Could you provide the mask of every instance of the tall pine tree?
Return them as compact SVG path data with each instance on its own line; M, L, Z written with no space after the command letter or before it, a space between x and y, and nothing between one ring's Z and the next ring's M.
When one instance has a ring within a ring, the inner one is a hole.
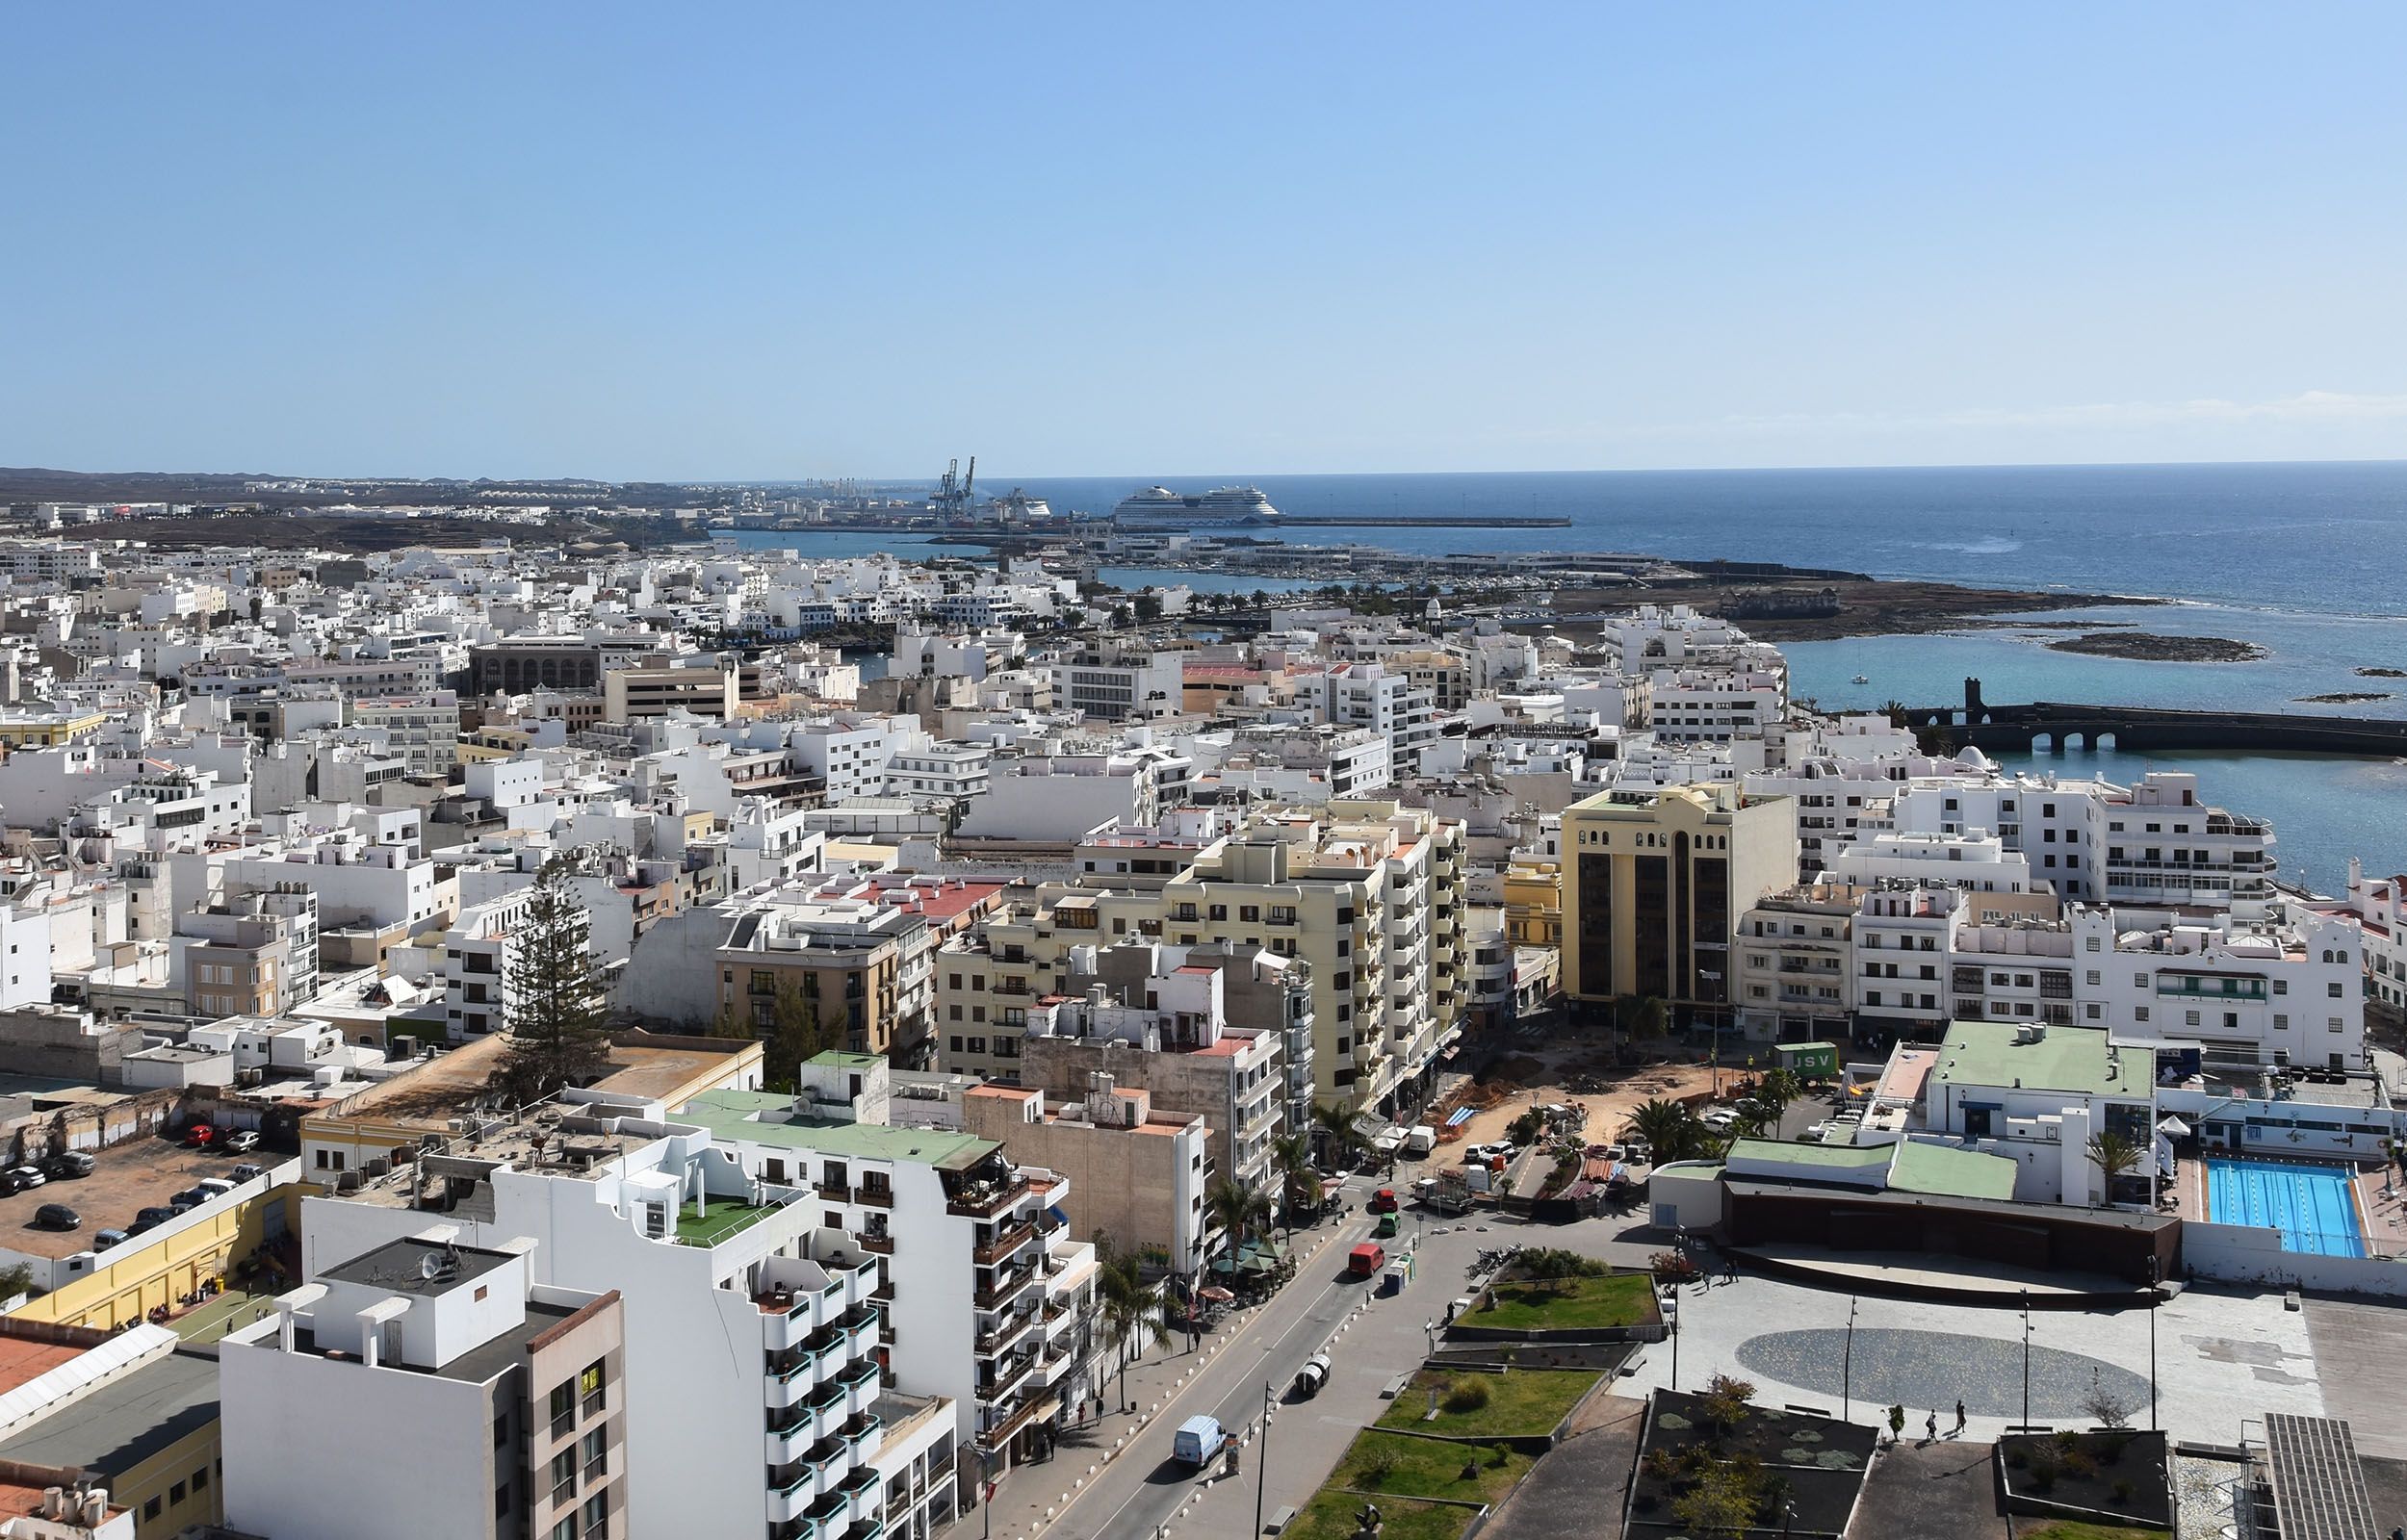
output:
M608 1067L605 1003L589 948L589 916L567 886L567 867L556 856L537 875L525 916L511 933L507 965L506 1046L492 1085L523 1105L552 1095L565 1086L588 1083Z

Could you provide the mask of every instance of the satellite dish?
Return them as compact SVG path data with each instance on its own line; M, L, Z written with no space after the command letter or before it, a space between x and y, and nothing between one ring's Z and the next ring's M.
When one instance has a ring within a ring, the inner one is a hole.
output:
M432 1282L441 1270L443 1265L441 1259L430 1251L422 1257L419 1270L422 1281Z

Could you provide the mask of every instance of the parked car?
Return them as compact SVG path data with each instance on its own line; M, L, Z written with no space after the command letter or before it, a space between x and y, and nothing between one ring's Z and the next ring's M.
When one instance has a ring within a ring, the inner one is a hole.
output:
M40 1169L32 1166L17 1166L0 1169L0 1194L12 1194L46 1184L47 1178Z
M217 1132L213 1125L206 1122L195 1122L186 1130L184 1142L189 1146L198 1148L212 1144L216 1140Z
M232 1132L226 1135L220 1147L226 1152L234 1154L246 1153L256 1149L260 1142L260 1136L256 1130L245 1129Z
M72 1230L78 1228L81 1222L80 1216L72 1209L63 1204L45 1203L39 1208L35 1216L35 1223L41 1228L59 1230Z
M128 1231L116 1228L105 1228L95 1232L93 1239L93 1245L95 1251L105 1250L125 1243L130 1237Z
M233 1192L238 1184L225 1178L206 1178L196 1184L192 1191L203 1194L206 1200L223 1196Z
M265 1174L265 1167L250 1163L244 1163L232 1168L231 1179L238 1184L257 1179Z
M179 1212L188 1211L201 1206L210 1200L211 1194L196 1187L181 1191L171 1196L168 1203L169 1207Z
M90 1175L95 1168L95 1158L89 1153L78 1151L64 1151L49 1156L39 1163L43 1173L54 1179L79 1179Z
M1722 1107L1713 1107L1701 1115L1700 1121L1708 1128L1717 1132L1726 1131L1738 1121L1738 1115L1733 1109Z
M143 1228L149 1228L167 1222L175 1217L176 1211L168 1206L152 1206L143 1208L137 1214L136 1224Z

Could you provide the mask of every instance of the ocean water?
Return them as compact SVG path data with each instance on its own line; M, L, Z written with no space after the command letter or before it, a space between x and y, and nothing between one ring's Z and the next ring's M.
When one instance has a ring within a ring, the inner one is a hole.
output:
M1761 560L1964 582L2388 616L2407 616L2407 589L2397 581L2401 535L2407 535L2407 460L2321 464L1278 476L1199 475L1161 478L1181 492L1228 484L1255 484L1286 514L1409 518L1543 515L1569 518L1568 528L1414 528L1393 526L1298 528L1288 538L1308 543L1360 543L1411 552L1612 550L1678 557ZM1106 514L1139 478L1082 478L1021 482L1058 509Z
M1149 479L1189 492L1225 484L1256 484L1287 514L1372 516L1372 526L1291 529L1295 543L1373 545L1402 552L1620 550L1677 558L1759 560L1970 584L2173 600L2178 603L2045 612L2030 620L2116 623L2162 633L2230 636L2265 647L2265 658L2242 664L2162 664L2052 652L2053 626L1969 627L1944 633L1788 645L1797 695L1831 707L1959 702L1965 677L1980 677L1988 699L2123 702L2192 708L2407 716L2407 681L2358 677L2357 667L2407 667L2407 461L2319 464L1274 476L1244 475L1030 479L1018 484L1060 509L1100 514ZM2384 871L2407 869L2407 767L2315 757L2042 755L2037 766L2129 781L2152 765L2196 769L2214 801L2275 821L2285 873L2331 890L2351 852ZM959 550L879 535L764 536L816 552ZM1410 528L1399 519L1562 516L1567 528ZM2301 703L2300 696L2345 691L2383 694L2387 699L2341 705ZM1120 581L1212 580L1130 568ZM1232 578L1229 588L1281 586Z

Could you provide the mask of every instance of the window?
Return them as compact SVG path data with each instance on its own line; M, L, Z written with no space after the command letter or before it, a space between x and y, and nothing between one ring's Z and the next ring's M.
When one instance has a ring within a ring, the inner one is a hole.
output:
M2134 1014L2135 1021L2143 1023L2149 1020L2149 1007L2135 1007Z
M2148 975L2144 972L2138 972L2134 975L2135 988L2145 988L2148 984Z
M582 1521L586 1540L601 1540L607 1533L608 1500L607 1493L597 1493L587 1500L582 1510Z
M2201 1019L2201 1013L2196 1010L2187 1010L2185 1014L2185 1024L2193 1027L2200 1025Z
M2085 971L2085 983L2091 987L2099 987L2102 982L2101 970L2091 969Z
M2330 998L2342 998L2343 994L2343 985L2338 981L2332 981L2327 984L2327 993Z
M549 1399L549 1412L554 1437L566 1431L573 1422L577 1399L577 1389L574 1380L561 1382L551 1391ZM496 1445L501 1446L504 1424L496 1422Z
M579 1373L579 1394L586 1402L584 1409L588 1415L601 1408L604 1390L605 1365L604 1360L597 1360Z
M579 1529L578 1516L572 1512L556 1524L549 1532L547 1540L577 1540Z
M180 1505L186 1501L188 1494L187 1483L179 1481L171 1485L168 1497L168 1501L171 1504Z
M191 1478L191 1485L194 1492L197 1493L207 1489L210 1481L210 1470L205 1466L195 1470Z
M2282 995L2288 993L2288 980L2281 978L2276 978L2273 982L2272 992L2277 995Z
M162 1508L162 1499L153 1496L143 1503L142 1515L145 1522L159 1518Z
M2285 1014L2275 1014L2273 1017L2273 1024L2276 1030L2287 1030L2289 1026L2289 1016Z
M596 1427L587 1433L582 1442L584 1479L589 1483L599 1480L607 1471L608 1427Z

